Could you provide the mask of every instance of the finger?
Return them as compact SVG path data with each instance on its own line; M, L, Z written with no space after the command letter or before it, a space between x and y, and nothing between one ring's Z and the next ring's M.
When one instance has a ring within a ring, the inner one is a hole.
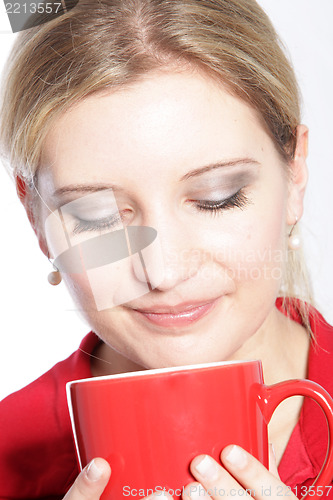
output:
M107 461L101 458L96 458L89 463L82 471L77 478L71 488L67 493L63 500L98 500L103 492L109 480L111 472L111 468Z
M274 497L277 496L279 491L286 491L287 487L283 484L279 478L274 475L264 467L264 465L247 452L238 446L232 445L225 448L221 454L221 459L223 464L227 469L243 487L247 491L257 499L267 499L267 495ZM289 500L296 499L296 497L291 492L288 492Z
M194 488L187 487L186 492L187 497L193 500L202 499L203 495L206 498L220 499L224 496L229 496L229 492L232 490L236 492L242 488L232 476L217 462L211 457L207 455L199 455L191 463L190 468L193 475L205 489L208 495L207 495L198 487Z
M276 458L274 449L273 444L270 444L269 447L269 470L273 475L279 479L280 479L276 462Z

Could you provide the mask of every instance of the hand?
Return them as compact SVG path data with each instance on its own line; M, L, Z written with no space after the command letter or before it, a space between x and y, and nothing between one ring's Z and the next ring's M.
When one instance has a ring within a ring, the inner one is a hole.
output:
M103 492L110 478L111 470L108 462L101 458L96 458L89 463L82 471L79 475L70 489L65 496L63 500L98 500Z
M184 489L183 500L204 500L208 498L219 500L223 497L246 497L246 492L259 500L274 500L279 487L281 492L287 491L286 487L279 478L274 456L270 449L270 470L268 471L259 461L239 447L233 446L227 446L221 454L222 466L209 456L203 455L196 457L191 464L191 472L198 481L188 484ZM89 463L79 475L71 488L66 495L63 500L99 500L109 480L111 473L110 465L100 457ZM148 499L155 499L163 497L171 499L170 495L163 495L162 491L159 495L151 495ZM297 500L297 497L290 492L288 500Z
M281 492L288 493L288 500L297 500L297 498L281 481L279 477L272 448L270 451L270 469L269 471L255 458L240 447L231 445L225 448L221 454L221 458L222 466L212 458L206 455L201 455L195 458L191 463L191 472L198 482L193 482L186 486L182 496L184 500L204 500L208 498L219 500L223 497L239 498L251 495L257 500L274 500L281 496Z

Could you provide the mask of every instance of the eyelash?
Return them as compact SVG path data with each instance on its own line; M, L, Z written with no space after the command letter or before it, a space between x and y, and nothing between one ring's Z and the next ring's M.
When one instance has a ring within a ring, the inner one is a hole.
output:
M243 209L249 204L249 200L241 189L230 197L226 199L222 200L215 201L197 200L195 203L196 207L199 211L210 212L214 215L223 210L229 210L227 209L238 208Z
M75 234L79 234L83 232L96 231L100 231L106 229L111 229L115 227L121 223L121 217L113 217L111 218L99 219L91 221L84 220L82 219L78 219L79 222L74 226L73 233Z
M240 190L227 199L215 201L201 200L193 201L197 209L204 212L209 212L214 215L223 210L226 210L234 208L238 208L242 209L246 207L249 201L246 195ZM113 218L98 219L94 221L87 221L82 219L78 219L79 222L74 226L73 233L75 234L79 234L83 232L94 231L99 231L115 227L122 222L121 217Z

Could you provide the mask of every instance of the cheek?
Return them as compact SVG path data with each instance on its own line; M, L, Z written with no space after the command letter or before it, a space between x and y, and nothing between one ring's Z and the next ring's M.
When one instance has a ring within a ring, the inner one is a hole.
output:
M83 308L88 310L92 313L114 308L127 303L146 294L160 283L164 275L161 254L161 248L157 239L144 247L143 243L139 246L140 241L137 241L137 251L132 254L125 257L121 254L118 255L119 259L115 261L110 256L109 248L105 254L105 249L103 246L94 248L94 257L99 254L108 258L110 257L111 263L107 263L96 267L90 267L79 274L67 274L65 280L68 288L74 299Z
M234 216L224 220L213 231L206 233L206 248L210 245L214 260L233 281L251 286L260 284L262 290L266 290L268 285L278 291L282 280L286 258L286 240L284 216L285 210L284 199L279 202L274 203L274 210L258 210L250 209Z
M235 273L238 281L245 282L250 286L260 284L261 289L264 290L271 286L278 291L282 281L286 256L283 233L279 227L279 221L270 220L267 225L263 219L261 227L254 225L244 228L244 235L239 248L230 264Z
M96 306L90 282L88 277L85 273L75 274L69 274L65 273L67 274L63 274L63 280L72 298L78 309L78 311L82 313L85 318L89 318L93 314L96 312Z

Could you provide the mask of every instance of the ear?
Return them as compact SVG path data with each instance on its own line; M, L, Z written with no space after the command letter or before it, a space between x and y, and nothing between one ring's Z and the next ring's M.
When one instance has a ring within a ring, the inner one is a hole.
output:
M27 182L19 175L15 177L16 189L18 196L26 211L28 218L33 229L38 239L39 245L43 253L49 258L49 253L43 232L42 232L38 223L38 216L37 214L38 208L33 202L33 196L31 187L27 185Z
M287 225L293 225L297 218L299 221L303 213L304 205L304 198L308 177L308 171L306 161L308 153L308 128L304 125L298 125L296 133L296 146L294 158L290 163L289 167L291 172L290 171L289 189L287 207Z

